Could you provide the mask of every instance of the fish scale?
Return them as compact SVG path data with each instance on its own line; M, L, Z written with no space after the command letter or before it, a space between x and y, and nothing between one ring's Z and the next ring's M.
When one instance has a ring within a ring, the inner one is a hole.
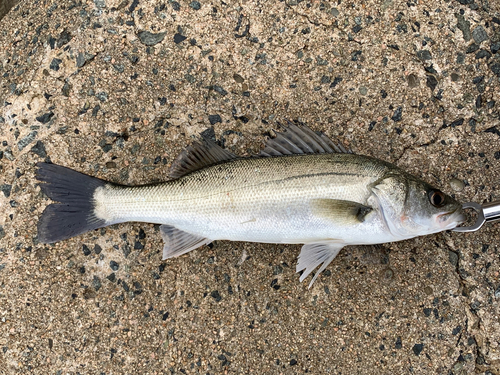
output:
M261 242L308 242L321 236L325 228L325 219L311 218L310 201L316 199L332 199L353 201L364 205L369 195L367 187L382 176L387 167L384 163L372 158L349 154L315 154L311 155L296 155L279 158L257 158L239 159L194 172L179 179L152 186L127 188L119 187L104 189L97 199L97 204L106 207L106 214L102 217L111 222L138 221L172 225L185 230L214 239L243 240ZM330 229L329 238L335 238L336 233ZM285 227L290 228L289 233L282 234ZM253 237L248 238L249 232L254 232Z

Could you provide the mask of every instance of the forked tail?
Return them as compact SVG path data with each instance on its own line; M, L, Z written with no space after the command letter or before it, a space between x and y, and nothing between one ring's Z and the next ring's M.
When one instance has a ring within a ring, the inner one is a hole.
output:
M42 191L51 199L60 203L54 203L47 206L38 222L38 240L42 243L51 243L63 240L107 225L105 220L98 218L94 213L94 193L97 188L104 186L107 182L78 172L68 168L52 164L42 163L37 163L38 168L36 175L37 179L43 182L40 186Z

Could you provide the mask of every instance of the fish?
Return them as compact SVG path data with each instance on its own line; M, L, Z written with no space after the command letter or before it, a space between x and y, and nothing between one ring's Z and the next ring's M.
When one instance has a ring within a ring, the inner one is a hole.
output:
M164 242L163 259L174 258L217 240L286 244L302 244L296 267L301 282L319 267L310 282L309 288L345 245L363 245L393 242L453 229L465 221L461 204L445 193L388 162L368 156L354 154L341 144L336 144L323 133L316 133L304 124L289 122L282 132L277 132L275 138L268 138L260 154L252 157L240 157L208 139L202 139L191 144L172 163L167 182L138 186L124 186L86 175L66 167L47 163L37 163L36 177L43 193L54 202L46 206L38 222L38 242L52 243L64 240L98 228L126 222L143 222L160 224L160 233Z

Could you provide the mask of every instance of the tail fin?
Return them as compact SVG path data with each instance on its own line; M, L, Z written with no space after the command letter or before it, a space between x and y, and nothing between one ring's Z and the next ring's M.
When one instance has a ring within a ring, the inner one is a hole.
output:
M36 173L37 179L43 182L40 186L42 191L51 199L57 202L46 207L38 223L38 240L42 243L51 243L63 240L107 225L105 220L98 218L94 213L94 205L93 196L96 189L105 185L105 181L92 177L83 174L68 168L52 164L42 163L37 163L38 169Z

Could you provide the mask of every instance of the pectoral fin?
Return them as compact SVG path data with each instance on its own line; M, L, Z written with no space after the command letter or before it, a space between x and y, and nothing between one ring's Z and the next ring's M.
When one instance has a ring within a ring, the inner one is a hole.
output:
M163 260L179 256L197 248L203 245L211 242L211 240L182 231L172 226L166 225L160 225L160 232L164 242L163 255Z
M311 207L314 214L320 217L326 218L331 220L338 224L342 224L346 225L359 223L364 221L366 216L372 211L372 207L355 202L343 200L325 199L316 199L311 202Z
M296 268L296 272L304 271L300 277L300 283L316 268L321 264L322 264L318 271L315 274L309 285L309 289L311 287L318 276L329 264L337 255L341 249L346 245L342 242L331 241L323 243L318 243L304 244L298 258L298 262Z

